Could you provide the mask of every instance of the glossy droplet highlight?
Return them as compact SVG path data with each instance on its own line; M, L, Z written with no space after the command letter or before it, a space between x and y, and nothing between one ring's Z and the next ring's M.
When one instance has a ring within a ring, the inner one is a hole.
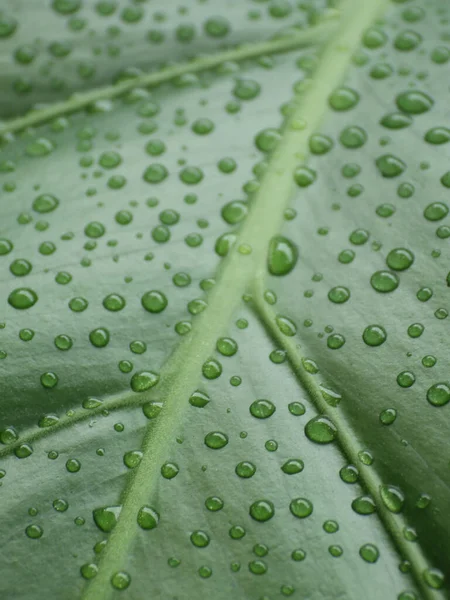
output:
M423 92L415 90L404 92L398 95L396 99L396 103L398 108L406 113L411 114L418 115L428 111L431 109L434 103L433 99L428 95Z
M376 164L382 176L387 178L391 178L396 177L402 174L406 168L406 164L399 158L391 154L385 154L376 159Z
M380 496L384 505L385 505L388 510L394 513L399 513L403 508L405 500L404 496L402 492L398 487L390 485L384 485L380 487Z
M305 427L305 433L308 439L316 443L323 444L331 443L336 439L338 432L336 427L332 421L328 417L319 415L310 420Z
M251 504L249 511L250 516L255 520L260 522L264 522L269 520L273 517L275 513L275 509L274 505L271 501L267 500L257 500Z
M32 307L37 302L38 298L37 294L33 290L29 288L17 288L11 292L8 298L8 303L14 308L20 310L24 310Z
M138 392L143 392L153 387L157 384L159 380L159 376L157 373L150 371L139 371L132 376L130 384L133 391Z
M434 406L439 407L446 405L450 400L450 385L446 382L443 382L432 385L427 391L427 398L428 402Z
M256 400L251 404L249 408L251 415L259 419L264 419L268 418L272 416L276 410L275 405L269 400L263 399L259 399L261 400Z
M283 236L276 236L269 242L268 263L268 270L272 275L281 276L290 273L297 263L298 257L298 250L295 244L287 238Z
M161 292L154 290L146 292L141 299L141 303L144 309L151 313L159 313L163 311L167 306L168 302L166 296Z
M289 508L292 515L298 518L306 518L312 514L313 510L313 505L308 499L304 498L294 498L290 503Z
M226 446L229 440L228 436L225 433L216 431L208 433L205 437L204 442L207 447L211 449L220 449Z
M122 508L121 506L108 506L99 508L93 510L93 518L95 523L100 530L104 532L110 532L116 525L121 512Z
M381 293L388 293L394 291L398 286L400 282L398 276L394 273L387 271L376 271L372 276L370 280L371 285L374 290Z
M385 330L382 326L378 325L370 325L366 327L363 333L363 341L369 346L375 347L381 345L385 342L387 338L387 334Z
M139 526L143 529L148 530L156 528L159 522L160 515L155 509L150 506L144 506L140 508L137 517L137 522Z

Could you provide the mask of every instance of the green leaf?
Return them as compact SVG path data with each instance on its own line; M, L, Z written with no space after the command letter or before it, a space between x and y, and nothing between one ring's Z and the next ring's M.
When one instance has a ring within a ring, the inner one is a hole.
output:
M2 124L0 266L2 270L0 350L2 373L0 446L3 528L1 597L22 599L195 598L269 598L438 600L448 598L449 546L448 432L450 399L446 326L448 315L448 175L445 65L450 55L440 3L343 0L336 12L315 1L298 7L289 1L200 3L190 11L166 9L153 13L149 3L57 1L25 11L9 6L0 19L0 52L4 90L3 116L19 115ZM72 51L49 64L66 82L58 92L42 68L46 59L41 41L36 59L11 64L11 53L34 39L31 32L37 21ZM97 67L87 92L74 73L89 43L119 22L126 32L114 42L122 57L113 64L105 59L106 37L91 62ZM166 37L157 56L139 61L150 13ZM188 42L194 58L105 87L120 70L184 59ZM17 99L10 82L22 76L26 65L36 82L27 99ZM49 100L55 103L23 114L24 109Z

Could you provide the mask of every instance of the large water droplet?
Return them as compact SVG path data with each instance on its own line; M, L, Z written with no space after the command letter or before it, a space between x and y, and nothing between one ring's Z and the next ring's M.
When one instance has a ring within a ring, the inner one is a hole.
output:
M283 236L275 236L270 242L268 256L268 267L270 274L280 276L285 275L292 271L296 264L298 259L298 250L295 244L287 238Z
M326 444L335 440L337 436L338 431L335 425L328 417L319 415L311 419L305 426L305 433L308 438L315 443Z

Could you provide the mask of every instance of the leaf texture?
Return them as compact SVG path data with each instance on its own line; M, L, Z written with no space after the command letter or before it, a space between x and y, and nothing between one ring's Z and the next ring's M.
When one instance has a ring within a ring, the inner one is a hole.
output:
M2 184L0 248L2 325L1 488L4 541L0 589L4 598L108 599L276 598L438 600L448 597L449 537L447 320L448 310L447 141L445 71L449 57L444 9L437 3L345 1L339 5L339 23L320 2L298 8L288 2L200 3L187 12L170 5L156 18L149 3L85 3L63 16L50 7L5 6L21 25L0 48L6 92L1 105L4 117L50 99L63 101L51 119L51 109L26 115L36 125L21 132L22 118L4 122L0 161ZM179 25L196 32L188 46L193 57L212 50L223 56L237 43L265 43L261 57L238 48L235 59L212 69L196 68L146 89L137 70L129 90L119 96L106 87L92 103L89 95L66 96L87 86L75 74L89 38L102 47L90 85L110 84L120 70L185 59ZM57 32L60 21L69 29L73 51L50 68L65 81L59 92L43 76L40 52L28 67L36 82L28 97L11 105L9 83L23 71L11 58L12 47L29 41L35 11L42 10ZM151 13L166 37L150 60L141 56ZM103 22L114 28L117 20L124 29L118 58L109 62ZM281 54L269 36L294 25L299 46ZM205 22L220 15L230 26L223 38L204 34ZM329 42L304 50L308 21L320 40L330 20ZM72 40L74 19L86 17L89 23ZM123 21L129 7L145 15L132 24ZM108 4L115 8L107 19L98 12Z

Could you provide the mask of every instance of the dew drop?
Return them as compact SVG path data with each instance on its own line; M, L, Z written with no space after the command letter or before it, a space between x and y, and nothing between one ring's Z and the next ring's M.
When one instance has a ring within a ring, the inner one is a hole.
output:
M205 436L204 441L205 445L211 449L220 449L226 446L229 440L228 436L224 433L215 431L209 433Z
M364 331L362 336L365 343L369 346L374 347L379 346L385 342L387 338L387 334L385 330L382 326L378 325L369 325Z
M144 506L139 509L137 517L137 522L140 527L145 530L155 529L158 525L160 516L156 510L150 506Z
M264 419L268 418L272 416L276 410L275 405L269 400L263 399L259 399L261 400L256 400L251 404L249 408L251 415L259 419Z
M305 498L294 498L290 503L289 508L292 515L298 518L306 518L312 514L313 510L313 505L310 501Z
M32 289L28 288L17 288L11 292L8 298L8 303L14 308L20 310L24 310L32 307L38 300L38 296Z
M143 392L153 387L157 384L159 380L159 376L157 373L150 371L137 371L132 377L130 383L131 389L135 392Z
M309 440L316 443L325 444L332 442L336 439L338 431L334 424L328 417L319 415L311 419L305 426L305 433Z
M249 511L250 516L255 520L260 522L264 522L270 520L274 516L275 512L275 508L273 503L269 500L261 499L263 500L258 500L251 504Z
M373 544L367 543L360 547L359 553L361 557L364 560L369 563L374 563L378 560L379 556L379 552L377 547Z
M272 275L281 276L290 273L297 263L298 257L298 249L292 241L283 236L275 236L270 242L268 256L268 267L269 271Z
M116 525L121 512L122 508L121 506L107 506L99 508L93 510L93 518L95 523L100 530L104 532L110 532Z

